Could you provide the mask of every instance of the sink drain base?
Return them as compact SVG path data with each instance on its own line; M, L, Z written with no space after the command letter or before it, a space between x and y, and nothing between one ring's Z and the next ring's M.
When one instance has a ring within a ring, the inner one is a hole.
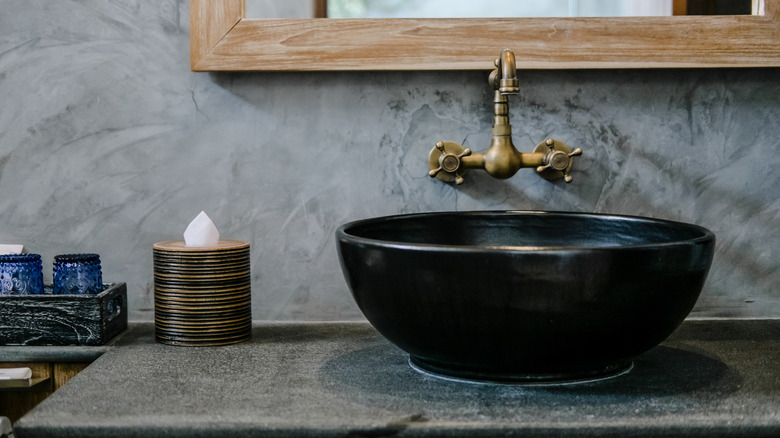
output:
M443 379L475 383L530 385L552 385L586 383L616 377L630 372L634 365L631 361L612 364L591 369L561 372L541 373L507 372L495 372L454 367L427 360L414 356L410 356L409 363L411 367L417 371L430 376Z

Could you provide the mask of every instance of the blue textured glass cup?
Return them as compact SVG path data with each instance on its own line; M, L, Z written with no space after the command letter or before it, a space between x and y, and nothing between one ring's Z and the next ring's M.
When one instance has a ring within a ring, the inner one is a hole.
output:
M17 295L40 294L44 293L41 256L38 254L9 254L4 255L0 255L0 294L7 295L13 294Z
M102 275L100 259L98 254L84 253L86 254L64 254L55 256L53 270L53 293L58 295L67 294L97 294L103 291Z

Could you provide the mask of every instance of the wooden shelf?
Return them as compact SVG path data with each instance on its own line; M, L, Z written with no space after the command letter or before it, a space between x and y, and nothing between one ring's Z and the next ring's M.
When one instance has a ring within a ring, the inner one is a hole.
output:
M49 377L37 377L37 378L10 380L0 380L0 391L12 391L16 392L20 391L41 392L47 392L51 391L52 383L52 379Z

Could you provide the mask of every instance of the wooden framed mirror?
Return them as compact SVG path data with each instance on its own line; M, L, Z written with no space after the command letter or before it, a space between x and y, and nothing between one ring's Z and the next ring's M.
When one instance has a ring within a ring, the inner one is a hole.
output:
M754 15L573 18L345 19L246 19L245 0L190 0L191 50L191 70L196 71L316 71L339 70L486 70L491 68L493 59L506 47L517 53L518 69L773 67L780 66L780 0L757 0Z

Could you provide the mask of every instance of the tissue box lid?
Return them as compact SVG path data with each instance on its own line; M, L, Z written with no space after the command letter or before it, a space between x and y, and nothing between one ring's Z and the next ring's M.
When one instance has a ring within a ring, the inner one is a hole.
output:
M218 244L213 246L198 247L196 246L186 246L185 241L181 240L176 241L168 241L158 242L153 244L153 250L160 252L217 252L228 251L226 252L243 250L249 247L249 243L244 241L236 240L220 240Z

